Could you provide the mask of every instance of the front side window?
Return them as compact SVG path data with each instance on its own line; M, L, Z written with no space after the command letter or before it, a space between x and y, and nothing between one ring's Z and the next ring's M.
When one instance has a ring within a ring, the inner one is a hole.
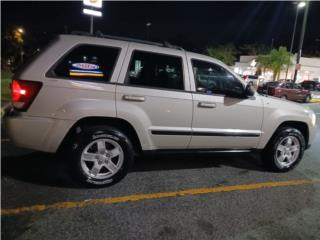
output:
M109 82L111 78L113 70L115 66L120 50L116 48L100 46L86 45L82 45L77 47L64 57L54 70L55 76L59 77L68 78L90 80L100 81L105 82Z
M284 85L283 83L283 88L292 89L292 83L285 83Z
M237 79L228 71L223 67L213 63L197 60L192 60L193 71L196 84L196 88L198 92L222 94L238 96L242 96L244 93L244 88L241 82Z
M182 58L178 57L141 51L134 51L131 60L127 75L127 84L132 85L144 86L149 87L170 89L184 90L183 80Z

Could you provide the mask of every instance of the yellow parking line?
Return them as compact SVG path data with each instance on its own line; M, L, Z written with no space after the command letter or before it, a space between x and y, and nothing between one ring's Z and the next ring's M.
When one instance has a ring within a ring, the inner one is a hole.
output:
M261 189L266 188L283 187L303 185L310 184L319 183L320 179L307 180L301 179L300 180L296 180L273 182L265 182L250 184L223 186L204 188L199 188L168 192L164 192L141 194L132 195L116 197L110 197L98 199L93 199L78 201L60 202L52 204L42 204L24 207L13 208L9 209L1 209L1 215L15 215L23 213L34 212L39 212L51 209L59 209L80 208L100 204L110 204L123 203L135 201L141 201L145 200L166 198L184 196L196 195L212 193L230 192L237 191L244 191Z

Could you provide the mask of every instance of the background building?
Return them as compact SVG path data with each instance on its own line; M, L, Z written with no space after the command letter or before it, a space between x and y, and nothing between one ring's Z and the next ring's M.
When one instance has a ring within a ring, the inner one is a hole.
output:
M297 78L297 82L301 82L304 80L313 80L320 81L320 58L310 58L302 57L300 61L301 67L298 73ZM235 62L234 71L240 75L256 75L259 63L256 62L257 56L252 55L240 56L239 62ZM295 65L292 65L288 70L288 74L284 68L280 73L280 79L293 79ZM271 70L267 70L261 73L261 77L267 80L273 80L273 74ZM291 60L294 64L297 55L293 55Z

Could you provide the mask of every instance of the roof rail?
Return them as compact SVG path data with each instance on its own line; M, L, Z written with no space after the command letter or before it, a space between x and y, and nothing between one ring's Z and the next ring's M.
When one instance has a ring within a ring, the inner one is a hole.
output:
M166 41L163 43L154 42L131 38L123 37L108 35L103 34L101 31L97 31L95 34L91 34L87 32L79 31L72 31L71 34L75 35L88 36L104 38L116 40L128 41L138 43L152 45L161 47L165 47L180 50L185 50L181 47L173 45Z

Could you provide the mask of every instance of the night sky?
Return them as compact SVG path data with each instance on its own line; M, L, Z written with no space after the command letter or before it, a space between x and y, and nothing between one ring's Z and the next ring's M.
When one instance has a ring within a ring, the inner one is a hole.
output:
M261 43L269 46L274 38L274 46L289 46L292 32L296 6L291 2L103 2L103 17L95 19L95 30L100 30L106 34L146 39L146 28L145 23L152 22L150 40L157 41L168 41L174 44L178 44L189 50L201 51L208 45L222 44L231 42L238 46L245 43ZM45 32L50 35L74 30L89 31L89 17L82 13L82 2L59 2L1 2L2 8L2 32L15 26L23 26L26 31L26 40L33 35ZM314 50L316 46L316 38L320 39L320 2L311 2L309 12L304 48L310 51ZM299 14L295 45L297 48L303 14Z

